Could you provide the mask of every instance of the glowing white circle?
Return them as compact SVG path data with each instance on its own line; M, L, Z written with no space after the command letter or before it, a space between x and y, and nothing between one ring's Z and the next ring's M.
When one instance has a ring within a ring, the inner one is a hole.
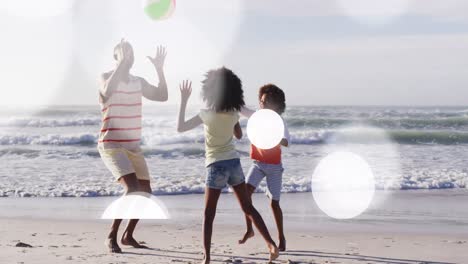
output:
M147 60L145 56L155 56L158 44L166 47L168 53L165 64L167 83L179 83L181 76L190 79L195 83L200 82L204 79L203 74L210 69L219 67L225 54L229 51L234 42L242 21L243 1L239 0L225 2L216 0L192 1L177 2L177 10L169 19L156 23L145 15L138 1L130 0L120 0L118 5L110 0L84 1L75 18L75 34L79 36L81 46L77 48L77 59L80 65L87 74L94 79L98 79L101 73L115 68L115 62L112 57L114 47L123 37L132 44L135 54L135 63L132 69L132 74L144 77L151 82L156 82L157 79L153 65ZM90 23L95 16L100 17L100 23ZM212 21L223 21L222 27Z
M328 155L320 161L314 172L312 179L312 188L313 196L319 208L330 217L338 219L350 219L358 216L368 208L373 198L375 191L374 175L368 163L361 157L351 152L343 151L339 151Z
M169 219L170 216L166 208L162 202L154 196L147 193L140 192L136 192L121 197L108 206L102 215L100 219Z
M20 3L29 3L29 1L17 1L13 2L9 1L9 5L0 8L0 29L2 33L2 47L0 51L0 70L3 74L2 84L0 90L3 95L0 100L0 105L7 105L29 107L49 104L61 86L72 60L72 18L71 14L56 16L69 9L64 9L59 12L55 8L48 10L50 2L45 1L45 5L38 9L37 17L16 16L16 12L22 7ZM24 10L30 10L32 7L24 7ZM34 1L39 3L43 3L43 1Z
M252 144L261 149L270 149L275 147L280 143L284 136L284 123L282 118L275 111L267 109L261 109L253 114L249 119L247 126L247 131L248 137Z

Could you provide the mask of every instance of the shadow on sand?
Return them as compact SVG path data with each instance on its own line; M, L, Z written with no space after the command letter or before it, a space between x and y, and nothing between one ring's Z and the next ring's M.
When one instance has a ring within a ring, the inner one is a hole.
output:
M280 260L276 261L279 263L292 259L286 263L295 264L310 264L321 259L328 259L336 262L334 263L348 263L349 261L366 263L407 264L455 264L455 263L420 260L393 258L370 256L355 254L347 254L326 252L302 250L290 250L281 253ZM203 255L199 252L192 252L172 250L167 250L150 248L145 252L124 252L124 254L152 256L159 257L168 258L172 260L202 261ZM268 258L264 257L230 255L220 254L212 254L212 263L236 263L251 264L264 263L268 262ZM242 262L234 262L234 260L239 260ZM173 255L170 253L176 253Z

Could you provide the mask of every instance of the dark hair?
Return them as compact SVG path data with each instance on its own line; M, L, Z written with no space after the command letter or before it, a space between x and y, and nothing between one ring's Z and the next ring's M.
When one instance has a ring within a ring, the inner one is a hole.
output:
M259 99L260 101L262 97L265 93L266 94L266 98L269 105L272 106L277 113L280 114L284 113L284 112L286 108L285 99L285 95L283 91L280 88L273 84L266 84L259 89Z
M202 91L201 93L203 101L207 103L207 107L217 112L240 111L245 104L243 94L242 83L238 76L228 69L224 67L212 70L211 70L206 73L206 77L204 81L202 81Z

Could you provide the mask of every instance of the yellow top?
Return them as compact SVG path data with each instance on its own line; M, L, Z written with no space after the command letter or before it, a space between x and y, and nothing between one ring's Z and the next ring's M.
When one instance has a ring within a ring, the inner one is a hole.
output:
M204 124L205 142L205 154L206 158L205 163L207 167L211 164L218 161L234 159L239 158L239 155L235 149L233 142L233 133L235 124L238 122L239 118L238 112L217 112L210 110L201 110L199 115Z

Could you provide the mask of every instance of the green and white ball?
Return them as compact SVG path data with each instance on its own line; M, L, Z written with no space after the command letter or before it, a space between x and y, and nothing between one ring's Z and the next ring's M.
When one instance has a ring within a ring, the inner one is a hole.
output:
M144 11L149 18L153 20L161 20L168 19L173 13L175 9L176 5L176 0L143 0L143 3Z

